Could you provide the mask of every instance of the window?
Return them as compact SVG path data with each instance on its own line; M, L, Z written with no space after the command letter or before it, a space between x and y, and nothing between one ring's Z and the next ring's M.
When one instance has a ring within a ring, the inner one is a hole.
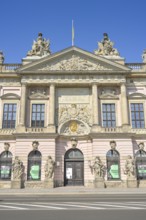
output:
M132 128L143 128L145 127L144 122L144 115L143 104L141 103L132 103L131 106L131 116L132 124Z
M5 151L1 153L0 158L0 179L6 180L10 180L11 178L12 161L12 156L11 152L7 151Z
M116 150L109 150L107 153L106 157L107 163L107 179L110 180L115 180L120 179L120 159L119 152Z
M143 150L138 150L136 154L135 153L136 163L136 167L137 179L146 179L146 152Z
M44 127L44 106L46 105L42 104L32 104L32 115L31 126L34 127Z
M33 181L37 180L36 181L41 179L41 158L42 158L41 154L38 150L34 150L33 152L32 150L28 156L28 168L27 179L30 180L35 180Z
M116 126L115 111L115 104L102 104L102 111L103 123L103 127L114 127Z
M4 104L3 117L3 123L2 128L15 128L16 122L16 104Z

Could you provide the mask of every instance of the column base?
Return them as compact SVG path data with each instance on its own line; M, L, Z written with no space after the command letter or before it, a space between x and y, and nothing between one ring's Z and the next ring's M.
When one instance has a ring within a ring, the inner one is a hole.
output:
M102 178L96 178L93 182L94 188L105 188L104 179Z
M44 180L44 188L54 188L54 180L50 179L46 180Z
M11 183L11 188L14 189L21 189L22 187L22 180L12 180Z

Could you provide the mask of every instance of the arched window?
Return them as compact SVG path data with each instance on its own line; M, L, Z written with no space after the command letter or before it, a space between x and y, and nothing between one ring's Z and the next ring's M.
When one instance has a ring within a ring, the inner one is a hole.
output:
M31 151L28 156L28 166L27 179L30 180L35 180L33 181L37 180L36 181L41 179L41 157L42 159L41 153L37 150L33 150L35 151Z
M138 150L135 155L136 163L137 178L138 179L146 179L146 152L143 150Z
M107 164L107 179L110 180L116 180L120 179L120 156L118 151L116 150L112 150L112 149L108 151L106 156Z
M0 158L0 179L6 180L10 180L11 178L12 161L12 153L8 151L5 151L1 153Z
M83 158L83 153L77 149L72 149L68 151L67 152L65 155L65 160L69 160L67 159L72 160L83 160L84 156Z

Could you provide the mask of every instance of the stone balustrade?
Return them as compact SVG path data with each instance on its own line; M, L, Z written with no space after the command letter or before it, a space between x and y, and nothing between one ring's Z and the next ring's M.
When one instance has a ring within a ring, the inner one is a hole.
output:
M126 63L125 65L135 71L139 71L146 70L146 64L144 63Z
M21 67L23 65L21 64L3 64L1 65L0 66L0 72L12 72Z

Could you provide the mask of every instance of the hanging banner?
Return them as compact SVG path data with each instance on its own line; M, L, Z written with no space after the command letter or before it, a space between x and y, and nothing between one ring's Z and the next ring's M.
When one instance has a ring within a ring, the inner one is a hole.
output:
M30 173L31 177L31 178L37 180L35 179L39 179L39 165L34 165L32 166L31 167Z
M138 172L139 176L142 175L142 176L146 176L146 165L138 165Z
M109 172L112 178L114 179L118 179L119 177L119 168L118 164L113 164L112 166L111 164L110 171Z
M9 178L10 174L10 166L3 166L5 165L1 166L1 172L0 170L1 174L1 178Z

